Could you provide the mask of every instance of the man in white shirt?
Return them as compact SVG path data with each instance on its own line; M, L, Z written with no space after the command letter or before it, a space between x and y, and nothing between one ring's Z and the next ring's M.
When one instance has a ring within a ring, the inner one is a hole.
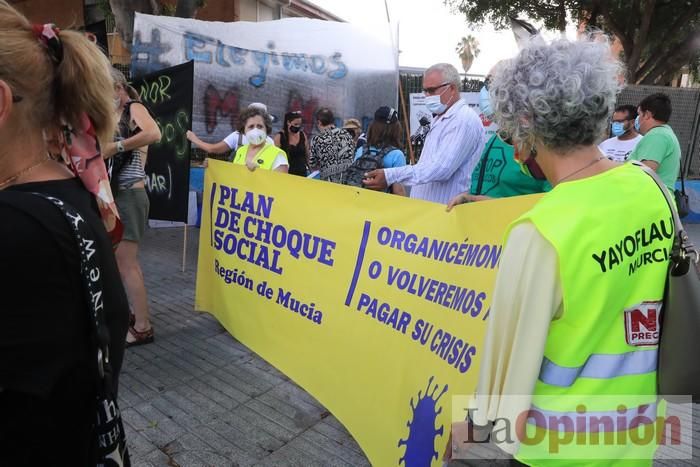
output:
M471 184L471 174L483 151L486 138L482 123L478 116L460 97L461 80L458 72L454 66L441 62L428 68L424 74L423 83L426 107L434 116L430 130L426 136L421 156L417 164L394 168L374 170L368 173L363 181L366 187L382 191L389 185L400 183L411 186L410 197L445 204L455 195L468 190Z
M637 109L631 105L622 105L615 108L611 124L611 129L612 137L602 142L599 146L600 151L611 160L619 162L625 162L642 137L636 130L634 124L637 114Z
M231 156L230 161L238 148L238 147L248 143L245 135L236 130L217 143L207 143L203 141L195 134L191 131L187 131L186 136L189 141L193 143L206 152L212 154L222 154L231 151ZM265 104L256 102L249 104L248 108L258 108L267 112L267 108ZM267 143L274 145L273 139L268 136L266 140Z

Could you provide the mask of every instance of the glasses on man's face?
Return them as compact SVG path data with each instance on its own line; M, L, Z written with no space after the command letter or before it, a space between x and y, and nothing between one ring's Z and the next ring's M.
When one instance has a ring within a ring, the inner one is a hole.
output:
M423 87L423 91L425 95L432 95L436 93L436 91L443 87L448 85L452 83L446 82L434 87L424 88Z

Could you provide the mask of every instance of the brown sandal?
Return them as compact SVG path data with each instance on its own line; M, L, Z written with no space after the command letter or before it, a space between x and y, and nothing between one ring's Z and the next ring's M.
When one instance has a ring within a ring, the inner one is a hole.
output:
M148 344L154 342L154 331L152 325L149 329L140 332L135 329L133 325L129 327L128 333L135 339L130 342L126 339L126 347L130 347L135 346Z

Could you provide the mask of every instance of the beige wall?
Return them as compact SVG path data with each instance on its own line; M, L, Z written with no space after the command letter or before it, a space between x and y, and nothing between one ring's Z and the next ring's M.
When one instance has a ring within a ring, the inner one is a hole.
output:
M83 26L84 22L83 0L19 0L17 1L9 1L12 5L26 16L32 23L54 23L61 28L67 28L71 27L76 28Z

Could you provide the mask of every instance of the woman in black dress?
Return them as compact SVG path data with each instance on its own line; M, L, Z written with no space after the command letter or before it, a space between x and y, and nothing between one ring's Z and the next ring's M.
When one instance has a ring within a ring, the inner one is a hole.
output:
M289 165L289 174L303 176L307 176L308 154L309 154L308 139L302 129L302 114L298 111L285 113L282 131L278 132L274 139L275 145L285 151L288 157Z

